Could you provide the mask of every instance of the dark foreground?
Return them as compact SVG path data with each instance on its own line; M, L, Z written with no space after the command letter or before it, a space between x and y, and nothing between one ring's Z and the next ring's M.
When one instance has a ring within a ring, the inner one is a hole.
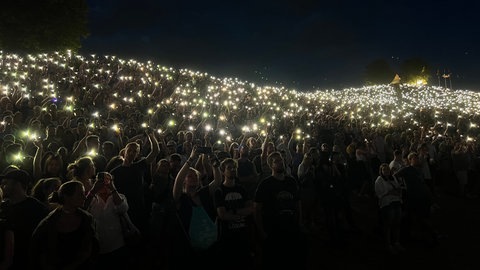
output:
M356 233L346 232L344 243L333 247L325 240L326 234L321 232L310 234L311 252L309 264L309 269L400 269L407 270L412 268L419 269L480 269L480 202L479 198L473 199L460 198L445 190L439 192L438 203L440 207L433 214L433 223L442 235L437 246L427 243L419 236L404 242L405 252L397 255L392 255L385 251L380 233L378 229L376 206L372 199L364 198L352 198L352 205L354 209L354 218L360 230Z
M480 198L471 199L461 198L450 192L448 187L438 191L437 203L439 207L432 213L433 226L439 231L441 237L436 245L426 240L420 231L414 230L410 239L403 239L402 243L405 248L405 252L393 255L386 251L378 223L378 214L376 202L373 198L358 197L352 194L353 217L358 229L342 231L343 241L331 242L324 221L320 220L317 225L309 229L307 233L308 243L310 247L310 253L308 257L308 270L324 269L333 270L340 269L397 270L429 269L441 270L445 269L460 270L480 270ZM152 266L148 258L135 266L134 269L171 269L167 267Z

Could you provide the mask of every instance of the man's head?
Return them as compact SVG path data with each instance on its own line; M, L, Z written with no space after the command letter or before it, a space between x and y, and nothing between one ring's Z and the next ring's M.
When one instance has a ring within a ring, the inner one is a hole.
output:
M410 154L409 152L407 159L409 163L410 166L418 166L420 164L418 154L415 152L411 152Z
M242 146L239 146L239 149L240 157L244 158L248 158L249 156L249 150L248 146L244 145L240 145Z
M267 155L268 155L274 152L275 150L275 146L273 142L268 142L268 144L266 146Z
M185 141L189 142L193 142L194 135L193 132L189 131L185 132Z
M236 176L237 172L237 163L234 159L230 158L227 158L223 160L220 165L220 169L225 178L232 179Z
M31 182L31 178L28 172L18 169L14 169L0 176L2 189L4 193L4 198L11 198L12 196L25 195L28 189Z
M322 143L321 147L321 151L324 152L330 152L330 146L326 143Z
M175 153L169 156L169 159L170 169L173 174L176 175L182 166L182 158L179 154Z
M113 142L109 141L104 141L102 145L102 152L105 157L110 158L114 156L115 154L115 146Z
M283 158L280 152L274 151L276 152L271 153L267 158L267 162L272 171L272 173L284 173L285 171L285 166Z
M183 142L185 139L185 131L178 131L177 134L177 141L179 142Z
M86 124L82 122L80 124L79 122L76 129L76 133L81 136L82 135L86 133L88 128Z
M132 162L139 156L140 152L140 146L138 143L134 142L129 142L125 147L124 161L128 161Z
M168 174L170 171L170 164L168 160L166 159L160 159L157 163L157 168L156 173L159 174L163 174L168 175Z
M97 152L98 153L100 146L100 140L99 136L95 135L89 135L86 139L86 145L88 150L93 150Z
M169 155L173 154L177 152L176 149L177 151L177 145L175 141L173 140L169 140L166 145L167 149L167 154Z

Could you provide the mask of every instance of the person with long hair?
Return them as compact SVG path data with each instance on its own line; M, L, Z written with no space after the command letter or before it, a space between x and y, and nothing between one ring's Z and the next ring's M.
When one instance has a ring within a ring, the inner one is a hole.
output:
M73 163L69 164L67 168L67 179L80 181L84 186L85 190L89 190L93 187L92 180L94 178L96 170L94 163L91 157L85 156L78 159Z
M217 231L214 221L217 215L213 203L214 192L221 183L221 175L217 166L214 170L214 178L207 186L202 186L201 178L201 174L197 169L193 168L197 159L205 159L205 155L199 157L198 148L194 146L189 158L183 165L176 177L173 188L173 198L179 215L180 225L183 229L186 237L190 242L188 246L191 251L190 255L193 256L190 260L209 267L214 253L211 245L206 246L206 241L198 241L194 235L198 235L197 232L206 232L211 233L210 226L207 225L213 224ZM192 263L188 260L186 260L185 263Z
M37 182L32 189L31 196L35 198L44 204L49 210L50 211L55 209L58 205L57 203L53 203L49 202L49 199L53 192L58 190L58 189L62 183L60 178L56 177L53 177L49 178L43 178L38 181Z
M42 171L42 177L45 178L58 177L62 179L64 179L64 164L62 156L59 154L55 153L55 154L48 156L45 160L44 165Z
M53 211L39 223L32 235L32 243L31 248L30 261L35 263L35 269L93 269L93 261L98 250L98 240L96 236L96 230L93 216L83 209L86 197L84 187L80 181L73 180L68 181L61 185L58 191L52 197L52 202L57 202L61 205Z
M95 181L92 188L88 193L85 205L86 209L92 214L96 222L96 228L99 240L99 256L97 266L99 268L105 268L126 269L128 261L128 251L123 236L119 215L127 213L128 207L127 201L124 195L119 193L115 187L113 176L107 172L99 172L96 177Z

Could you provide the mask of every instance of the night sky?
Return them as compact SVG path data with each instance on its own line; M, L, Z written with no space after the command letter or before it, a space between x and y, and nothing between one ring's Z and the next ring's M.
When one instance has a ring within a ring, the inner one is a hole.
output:
M430 65L431 75L430 85L438 85L436 71L452 73L452 87L458 89L480 90L480 26L478 15L480 4L475 1L412 0L402 1L348 1L342 0L320 1L309 0L243 1L200 1L110 0L100 1L88 0L90 10L89 19L90 36L82 42L81 53L91 53L113 55L126 59L151 60L160 65L206 72L217 77L235 77L260 84L281 85L300 90L353 87L363 86L363 74L368 63L380 58L387 60L396 72L402 60L419 56Z

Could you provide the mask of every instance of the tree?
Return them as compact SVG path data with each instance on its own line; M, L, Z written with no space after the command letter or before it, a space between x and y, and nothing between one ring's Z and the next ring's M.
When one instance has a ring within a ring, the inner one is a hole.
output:
M418 57L417 57L407 59L401 63L400 67L402 76L405 80L405 82L413 84L417 83L419 81L423 81L423 83L427 83L430 76L429 73L429 67L426 61Z
M24 53L36 53L52 51L63 51L69 49L76 52L81 46L81 39L88 37L87 18L87 13L88 9L86 0L45 0L41 1L21 0L4 0L0 9L0 50Z
M382 84L386 84L390 83L392 79L395 75L395 73L387 62L383 59L376 59L370 63L366 66L365 75L365 83L368 85Z

